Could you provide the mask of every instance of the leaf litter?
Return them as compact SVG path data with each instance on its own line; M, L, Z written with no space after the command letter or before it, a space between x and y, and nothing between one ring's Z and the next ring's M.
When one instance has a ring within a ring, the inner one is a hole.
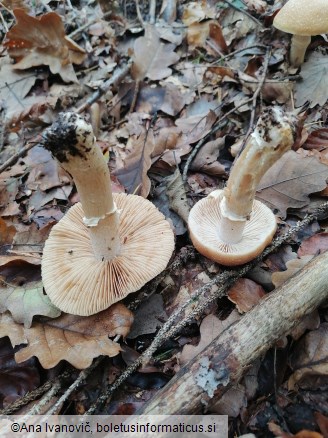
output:
M311 211L315 198L323 203L327 194L328 161L325 119L327 95L324 48L317 50L314 45L308 49L306 61L297 75L288 68L288 37L271 28L273 17L280 6L257 0L226 2L182 2L178 9L169 11L167 1L155 13L156 26L147 22L150 13L146 2L128 2L125 14L117 3L107 18L99 7L81 0L63 12L60 6L39 4L24 12L15 10L16 22L3 10L9 31L4 36L0 73L0 101L4 126L0 140L0 163L16 154L56 118L59 111L83 106L92 92L130 60L133 66L121 81L98 98L100 117L89 114L112 172L116 189L149 197L171 220L177 235L177 247L183 254L188 243L185 224L190 206L219 186L223 187L248 128L252 116L256 119L264 107L279 103L287 109L305 107L304 124L297 151L289 152L264 176L257 194L276 214L280 229L286 229L296 221L295 217ZM39 144L0 174L1 277L8 284L2 287L2 336L9 336L15 348L16 361L32 360L37 374L67 361L81 370L102 354L114 357L106 361L112 383L124 368L120 355L121 345L108 338L117 335L126 338L132 322L132 313L120 308L115 317L105 313L85 320L66 315L52 315L40 282L40 258L43 244L51 228L79 198L72 180ZM151 365L141 379L138 373L129 382L130 395L123 386L120 393L119 411L133 412L200 350L237 316L235 307L244 312L282 281L292 276L311 256L327 250L324 220L320 217L308 235L300 233L253 271L251 279L243 278L228 292L231 300L221 299L207 310L205 315L183 329L176 339L167 341L156 357L156 366ZM157 297L141 304L137 329L124 357L129 363L137 358L170 314L188 301L193 291L210 281L222 268L199 256L197 260L188 261L175 272L166 273L156 284ZM319 358L323 365L309 374L307 364L313 365L310 353L305 361L299 357L299 350L309 345L309 350L322 342L325 309L319 309L301 322L293 331L294 347L286 337L280 344L295 348L288 373L278 370L283 375L279 389L282 394L289 385L293 389L286 398L266 399L268 407L282 410L282 427L290 422L286 408L298 409L298 401L316 380L326 375L324 353ZM268 437L268 425L256 426L267 413L263 404L257 405L259 370L254 364L251 388L247 385L247 375L212 412L225 412L235 419L231 426L236 436L241 429ZM5 405L39 384L37 377L30 386L24 381L31 374L22 361L22 373L11 389L6 385ZM88 409L94 401L86 389L77 390L72 397L84 401L84 409ZM186 183L180 178L192 149L198 152L189 165ZM252 101L264 73L266 60L268 65L259 99ZM67 339L73 340L83 353L70 352ZM6 7L12 10L20 3L6 0ZM138 385L143 388L137 398L132 395ZM311 395L311 400L319 400L319 390ZM267 60L265 53L269 45L272 50ZM114 329L109 328L112 320L118 321ZM298 365L305 371L298 376ZM106 367L100 372L105 380Z

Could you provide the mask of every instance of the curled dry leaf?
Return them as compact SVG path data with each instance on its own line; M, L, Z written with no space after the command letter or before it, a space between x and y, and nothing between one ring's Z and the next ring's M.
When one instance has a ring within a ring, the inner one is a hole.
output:
M243 313L248 311L253 307L265 296L265 292L262 286L251 280L246 278L241 278L228 290L228 299L234 303L235 303L237 308L240 313Z
M9 55L16 60L15 69L23 70L32 67L42 65L48 65L53 74L59 74L65 82L78 82L73 68L72 63L81 64L85 58L85 51L65 35L63 23L60 16L54 12L47 13L37 18L27 15L22 9L15 9L14 14L18 23L7 33L4 45L7 47Z
M146 77L153 80L159 80L167 77L173 72L168 66L176 63L179 59L178 54L174 52L175 46L172 44L166 44L160 41L159 35L154 27L148 24L145 29L145 35L136 40L134 46L134 51L133 64L131 69L131 73L134 79L140 81Z
M19 286L9 285L2 282L0 276L0 314L8 310L11 314L15 322L24 324L25 328L30 328L32 324L32 320L35 315L39 315L46 316L50 318L56 318L62 313L59 309L51 303L50 299L43 292L43 285L41 281L33 282L29 283L25 286Z
M293 151L289 151L282 156L266 173L259 184L256 196L257 198L270 206L274 210L278 210L279 214L283 219L286 215L286 209L291 208L298 209L306 205L310 202L309 195L324 189L326 186L326 180L328 176L328 166L321 163L314 157L303 157L299 154Z
M66 360L78 369L83 369L89 366L94 358L103 355L111 357L120 353L120 346L108 338L118 335L126 336L131 326L133 319L132 313L120 302L105 310L89 317L82 317L65 314L55 320L34 323L31 328L27 329L16 323L8 313L1 315L0 322L0 337L8 336L13 346L23 344L29 344L22 348L15 354L15 358L18 363L22 362L33 356L37 357L44 368L52 368L62 360Z

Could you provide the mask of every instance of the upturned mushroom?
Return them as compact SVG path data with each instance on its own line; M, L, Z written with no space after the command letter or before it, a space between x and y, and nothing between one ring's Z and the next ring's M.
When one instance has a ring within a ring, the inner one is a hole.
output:
M256 257L271 242L277 226L274 214L268 207L259 201L254 200L257 186L263 175L294 143L295 123L294 116L284 114L278 106L264 111L257 124L256 128L249 138L243 151L234 164L225 189L213 191L210 195L196 203L190 212L188 224L191 240L198 251L205 256L223 265L232 266L245 263Z
M151 202L139 196L122 194L112 194L109 170L99 147L96 143L91 126L81 117L73 113L61 113L57 121L44 133L44 145L73 177L81 202L74 205L53 228L45 244L42 260L42 277L46 293L54 304L65 312L85 316L93 314L105 309L129 294L138 290L166 267L174 248L174 234L169 224L164 217Z
M274 18L273 25L278 29L287 33L293 34L291 42L290 55L290 62L292 66L299 67L304 61L305 53L311 41L311 36L323 34L328 32L328 0L289 0L280 10Z

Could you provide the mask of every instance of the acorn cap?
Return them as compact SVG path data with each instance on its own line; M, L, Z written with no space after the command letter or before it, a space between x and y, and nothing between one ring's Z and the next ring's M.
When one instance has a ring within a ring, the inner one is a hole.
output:
M273 25L280 30L291 34L309 36L323 34L328 32L328 0L289 0L281 9L274 18Z
M96 260L92 248L87 226L83 222L84 213L80 203L75 204L67 213L52 229L50 235L45 244L42 261L42 277L47 294L53 303L65 312L85 316L93 314L105 309L117 301L121 300L129 294L138 290L145 284L165 269L174 249L174 237L171 227L164 217L151 202L139 196L122 194L113 194L114 201L121 212L118 232L120 237L121 246L117 256L111 260Z
M223 191L218 189L208 196L196 203L190 212L188 224L191 240L198 251L206 257L220 264L228 266L234 266L246 263L254 258L262 252L267 245L271 242L277 227L275 216L269 208L259 201L255 200L253 204L253 208L249 219L246 223L241 241L237 243L227 243L222 240L219 235L219 225L222 217L218 200Z

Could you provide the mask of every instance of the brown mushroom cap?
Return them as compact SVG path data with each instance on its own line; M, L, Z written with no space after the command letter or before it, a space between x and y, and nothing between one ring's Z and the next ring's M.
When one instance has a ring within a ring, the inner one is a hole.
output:
M246 223L241 241L237 243L226 243L220 237L218 232L221 216L218 200L223 190L217 190L208 196L196 203L190 212L188 224L191 240L198 251L206 257L218 263L228 266L234 266L246 263L254 258L261 253L266 246L270 243L277 227L275 216L269 208L259 201L254 201L253 208L249 219Z
M280 30L291 34L309 36L322 34L328 32L328 0L289 0L281 9L274 18L273 25Z
M111 260L95 260L87 226L83 222L84 213L80 203L74 205L63 218L53 228L48 239L45 244L42 262L42 277L47 294L53 303L62 310L68 313L85 316L93 314L105 309L114 303L126 297L129 293L136 291L166 268L174 248L174 237L171 227L164 217L151 202L139 196L122 194L113 194L114 200L121 213L118 233L120 237L121 245L119 254Z

